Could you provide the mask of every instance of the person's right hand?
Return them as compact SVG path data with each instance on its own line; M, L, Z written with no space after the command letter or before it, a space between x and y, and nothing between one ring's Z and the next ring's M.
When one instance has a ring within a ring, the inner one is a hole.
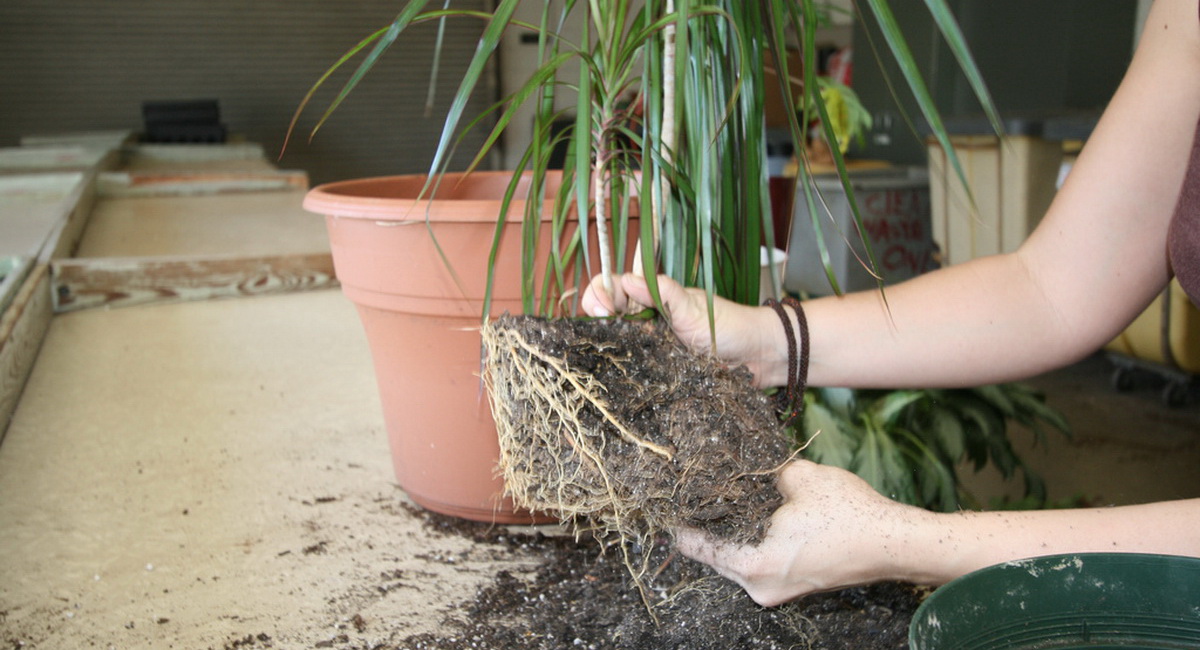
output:
M751 598L763 606L774 606L804 595L885 580L907 578L907 565L935 565L939 560L937 549L913 547L911 539L929 539L911 532L931 528L934 514L884 498L859 477L840 468L799 460L788 465L779 476L778 488L787 501L773 514L765 539L756 546L739 546L719 541L696 529L684 528L675 531L676 546L683 554L713 567L718 573L740 584Z
M786 379L778 382L781 348L783 375L786 375L787 357L786 349L780 347L778 340L783 338L782 325L777 316L771 309L741 305L718 297L714 298L715 341L712 334L705 291L695 288L686 288L665 276L658 276L658 289L672 329L680 340L697 352L713 351L714 341L716 356L731 366L745 365L754 375L756 382L761 388L786 383ZM606 291L600 276L593 278L582 299L582 309L591 316L602 317L623 313L633 313L654 304L646 279L629 273L614 279L613 296Z

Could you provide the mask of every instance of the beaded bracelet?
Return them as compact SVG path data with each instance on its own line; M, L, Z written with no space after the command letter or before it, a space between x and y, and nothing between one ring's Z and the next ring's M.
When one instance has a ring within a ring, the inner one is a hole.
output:
M803 409L803 397L806 386L809 362L809 334L804 310L800 302L793 297L785 297L780 301L773 299L765 300L764 305L771 307L779 317L783 325L788 345L788 378L786 391L780 394L783 399L779 409L785 417L785 421L790 423ZM785 305L792 308L797 317L800 337L798 355L796 338L793 328L784 308Z

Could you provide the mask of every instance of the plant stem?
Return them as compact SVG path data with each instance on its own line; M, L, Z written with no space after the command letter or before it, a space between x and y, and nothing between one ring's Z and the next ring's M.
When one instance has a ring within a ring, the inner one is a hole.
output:
M676 26L673 22L665 26L663 34L664 39L663 62L663 115L661 129L660 154L664 167L670 167L674 161L674 153L677 144L675 98L676 90L675 59ZM661 181L659 212L659 217L654 220L654 250L658 248L660 221L665 218L669 184L665 177ZM675 0L666 0L666 10L669 16L675 12Z
M612 297L614 288L611 265L611 247L608 230L608 185L606 181L606 172L608 152L606 144L607 138L606 131L608 126L602 126L600 136L597 140L598 150L593 175L593 184L595 196L597 233L597 241L600 257L602 282L607 293ZM608 125L608 109L606 105L601 116L602 125Z
M676 24L672 22L664 26L663 33L662 78L662 107L661 136L659 140L659 155L661 162L660 170L671 167L674 160L673 154L676 147L676 118L675 103L676 81L674 72L675 60ZM657 201L655 203L656 213L645 217L652 219L652 252L657 257L661 235L661 225L666 218L667 205L670 188L669 180L660 172ZM641 276L645 275L645 265L641 263L642 243L639 238L635 249L633 271L635 275ZM668 16L675 12L675 0L666 0L665 10Z

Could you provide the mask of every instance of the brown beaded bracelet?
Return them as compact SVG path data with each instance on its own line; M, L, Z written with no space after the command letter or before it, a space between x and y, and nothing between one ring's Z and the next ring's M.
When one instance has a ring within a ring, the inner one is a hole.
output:
M787 423L793 420L803 409L803 399L807 378L809 362L809 334L804 310L800 302L793 297L784 297L782 301L771 299L765 300L764 305L771 307L779 317L783 326L788 345L788 379L786 389L781 395L780 411ZM800 337L798 355L796 335L784 308L785 305L792 308L796 314Z

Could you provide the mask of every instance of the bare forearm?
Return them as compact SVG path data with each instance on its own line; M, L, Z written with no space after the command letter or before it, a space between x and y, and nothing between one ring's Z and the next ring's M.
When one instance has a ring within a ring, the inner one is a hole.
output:
M1030 557L1063 553L1102 552L1140 552L1200 556L1200 498L1142 505L1092 509L1002 512L928 513L912 521L903 548L887 560L893 563L891 577L927 584L941 584L966 573L994 564Z
M1082 334L1073 330L1070 321L1064 320L1014 254L977 260L888 288L884 294L874 291L805 302L811 338L809 381L815 385L862 387L954 386L977 385L1026 377L1082 357L1103 343L1102 336Z
M810 301L806 306L811 333L810 381L817 385L895 387L972 385L1021 378L1070 362L1100 347L1132 320L1166 284L1170 274L1165 254L1167 234L1187 165L1200 108L1200 32L1196 28L1196 0L1160 0L1153 5L1141 43L1129 71L1039 226L1017 252L956 265L887 289L886 301L876 292Z

